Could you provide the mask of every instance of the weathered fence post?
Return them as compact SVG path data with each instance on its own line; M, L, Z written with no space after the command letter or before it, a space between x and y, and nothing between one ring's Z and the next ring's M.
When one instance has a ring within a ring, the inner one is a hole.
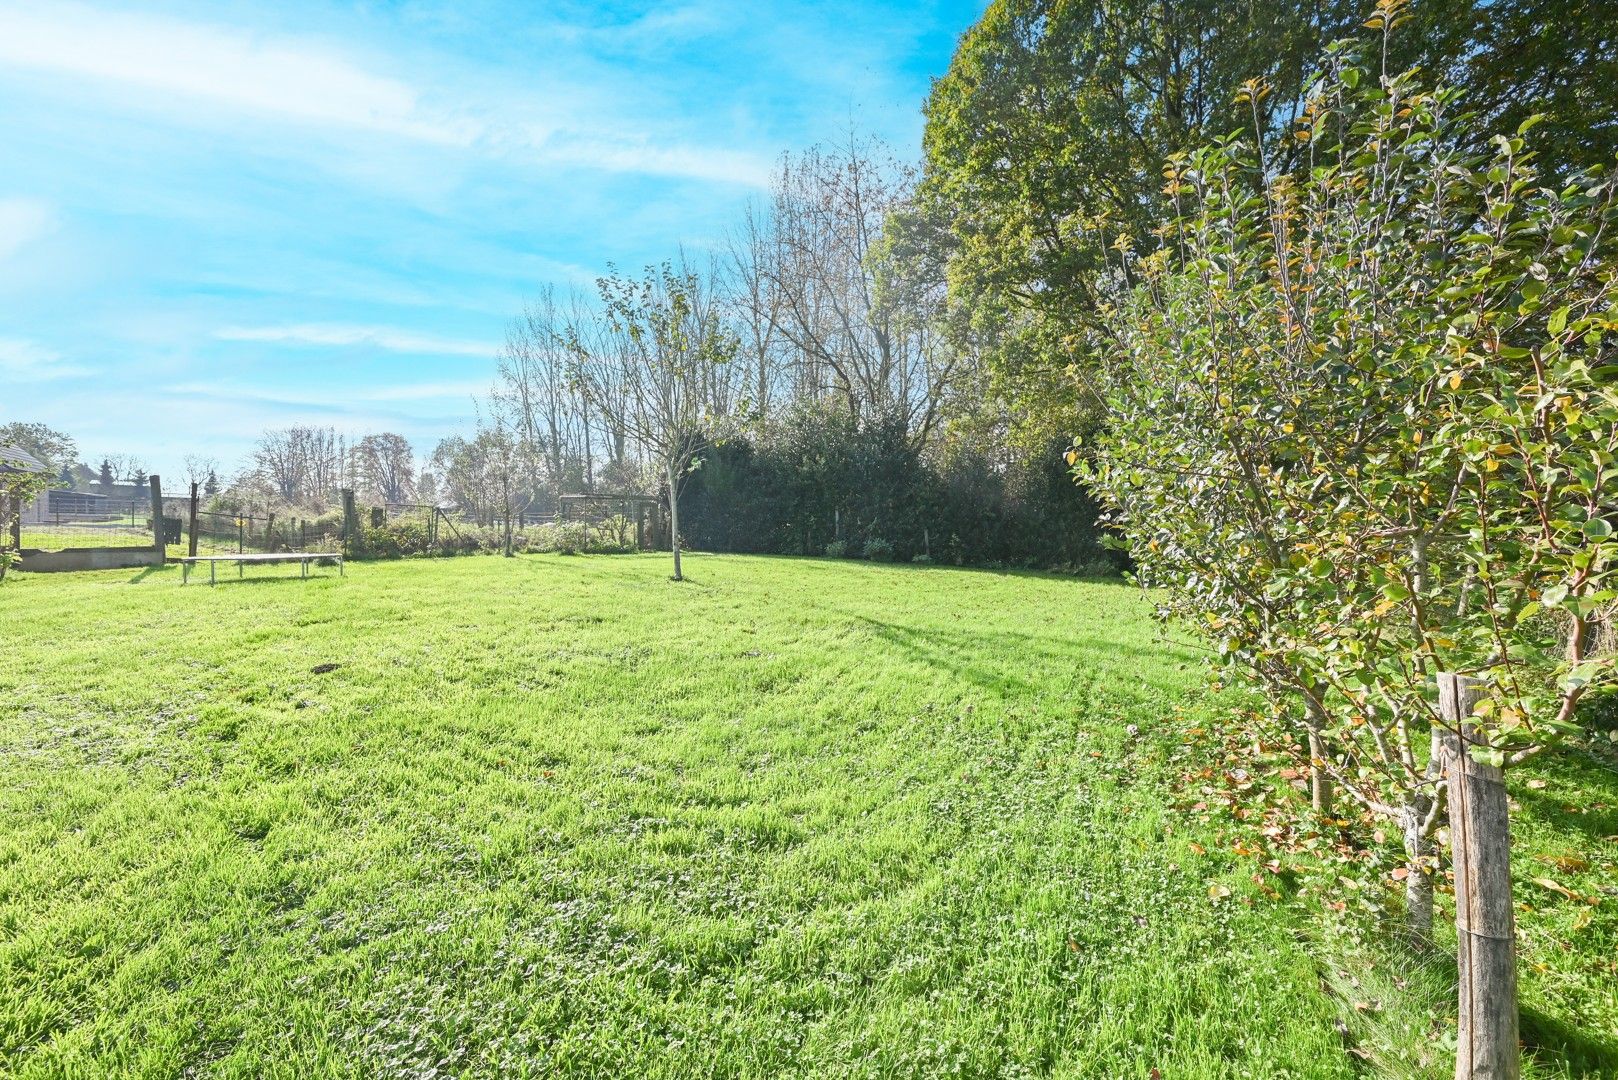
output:
M266 552L273 552L275 548L275 544L273 532L273 528L275 520L275 515L272 510L268 515L265 531L265 548Z
M199 485L197 481L193 481L190 486L188 555L193 558L197 556L198 550Z
M1510 874L1509 809L1502 768L1476 761L1469 748L1480 743L1472 716L1481 695L1481 682L1465 676L1441 672L1438 677L1440 711L1448 729L1444 734L1452 856L1455 882L1459 1020L1456 1080L1515 1080L1520 1076L1514 930Z
M358 530L357 512L355 502L355 491L350 488L343 488L341 492L343 517L342 524L342 543L344 555L350 555L352 539Z
M157 474L152 474L148 479L151 502L155 552L161 562L166 560L165 521L164 517L160 478Z

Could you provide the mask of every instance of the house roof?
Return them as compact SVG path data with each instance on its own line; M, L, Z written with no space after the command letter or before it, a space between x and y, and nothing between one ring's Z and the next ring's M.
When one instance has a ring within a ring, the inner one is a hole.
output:
M50 474L52 470L33 456L13 445L0 444L0 474Z

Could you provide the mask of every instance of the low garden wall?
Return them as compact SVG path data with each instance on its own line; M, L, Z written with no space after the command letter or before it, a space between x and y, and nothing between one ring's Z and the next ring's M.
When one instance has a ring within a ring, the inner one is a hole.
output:
M152 547L88 547L50 551L26 548L21 550L17 569L28 572L48 572L131 568L162 565L165 557Z

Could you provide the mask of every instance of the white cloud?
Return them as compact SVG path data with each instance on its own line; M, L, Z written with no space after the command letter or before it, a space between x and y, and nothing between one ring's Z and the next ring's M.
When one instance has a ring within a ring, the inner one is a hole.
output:
M624 102L615 88L552 85L541 95L525 94L527 115L514 112L509 103L465 100L370 70L356 59L321 42L144 14L109 11L80 4L41 6L0 2L0 69L8 67L133 88L160 95L165 117L183 122L196 119L173 102L231 115L244 112L304 125L369 131L429 144L466 148L549 164L752 185L764 184L771 169L767 154L657 140L648 135L649 119ZM153 103L139 96L121 95L113 101L118 108L147 108ZM675 12L663 18L683 26L692 20L691 12ZM621 108L602 107L616 98Z
M367 72L335 52L301 41L265 38L167 18L114 12L78 5L44 7L31 5L0 8L0 62L19 67L134 85L235 108L277 115L300 121L376 130L434 142L466 143L476 134L469 126L426 115L420 107L416 91L403 82Z
M491 388L492 379L389 385L366 391L360 391L356 396L361 399L374 402L455 399L485 396Z
M68 362L60 353L28 340L16 338L0 338L0 378L22 382L35 382L88 375L93 373L91 368Z
M764 187L768 185L774 169L774 161L751 153L690 146L660 146L641 141L588 139L565 141L558 139L548 143L542 148L548 157L555 161L611 171L641 173Z
M331 324L294 324L282 326L254 327L229 327L217 331L214 336L220 340L345 347L365 346L404 353L470 356L493 359L500 347L492 343L441 338L384 327Z
M324 411L338 412L346 410L348 402L361 402L377 405L392 403L454 401L460 409L470 412L465 399L485 397L492 388L492 377L479 380L396 382L374 387L345 387L341 395L343 404L334 404L331 394L302 391L296 388L265 388L234 384L227 387L207 382L182 382L166 386L163 392L175 395L251 401L291 407L314 407Z
M8 259L24 246L51 231L55 226L55 215L49 203L35 199L14 197L0 199L0 262Z

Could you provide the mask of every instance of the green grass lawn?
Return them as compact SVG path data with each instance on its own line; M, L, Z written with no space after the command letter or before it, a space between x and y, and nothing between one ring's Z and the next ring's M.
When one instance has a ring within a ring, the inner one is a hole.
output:
M0 590L0 1076L143 1076L1350 1077L1376 1071L1444 1075L1445 968L1322 934L1311 910L1263 899L1217 824L1198 825L1171 808L1184 729L1207 708L1193 655L1158 639L1141 596L1126 586L1053 577L790 559L691 556L688 583L670 583L666 557L538 557L351 565L347 578L254 568L245 584L180 588L178 570L16 576ZM1524 996L1564 1029L1530 1072L1574 1076L1618 1041L1617 898L1591 908L1540 892L1525 940ZM1615 777L1583 759L1546 766L1547 787L1522 792L1523 878L1551 874L1589 892L1613 877ZM1548 871L1533 855L1576 854L1585 869ZM1564 787L1588 804L1563 810Z

